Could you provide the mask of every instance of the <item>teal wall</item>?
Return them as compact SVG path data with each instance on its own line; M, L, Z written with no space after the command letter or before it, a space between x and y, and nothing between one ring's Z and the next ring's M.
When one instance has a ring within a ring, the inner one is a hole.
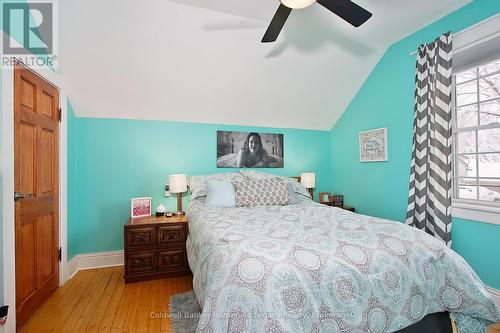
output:
M450 30L456 32L500 12L500 0L477 0L468 5L398 42L390 46L341 117L330 132L330 160L332 171L331 190L345 194L345 202L355 207L359 213L404 221L406 213L411 154L414 94L415 56L409 56L420 44L431 41L440 34ZM452 236L453 248L466 259L481 277L485 283L500 290L500 273L498 257L500 250L500 226L457 219L453 219ZM358 135L360 131L387 126L388 130L389 162L359 163Z
M452 248L457 252L471 265L486 284L496 289L500 289L500 261L499 257L500 251L500 226L498 225L484 223L456 218L453 218L452 234L453 244Z
M159 203L164 203L169 210L175 210L177 200L173 197L167 199L163 195L163 186L167 181L169 174L182 173L193 175L233 171L239 169L216 169L216 130L225 130L284 133L285 167L280 169L258 169L285 175L293 176L308 171L317 172L317 187L315 193L328 190L330 177L329 160L329 132L304 130L243 127L236 126L173 122L83 118L70 117L69 122L68 155L69 153L68 178L69 221L68 226L68 260L77 254L123 249L123 225L130 215L130 197L152 196L154 209ZM183 202L185 210L189 197L185 196Z

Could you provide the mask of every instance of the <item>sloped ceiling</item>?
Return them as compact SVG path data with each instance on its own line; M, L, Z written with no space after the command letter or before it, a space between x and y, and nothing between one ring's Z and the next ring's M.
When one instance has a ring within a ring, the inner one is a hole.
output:
M77 116L85 117L142 119L329 130L340 116L389 45L435 20L470 2L470 0L356 0L357 3L373 13L373 17L359 29L353 27L317 4L292 12L277 42L263 45L260 40L279 3L273 0L65 0L60 2L60 56L59 69Z

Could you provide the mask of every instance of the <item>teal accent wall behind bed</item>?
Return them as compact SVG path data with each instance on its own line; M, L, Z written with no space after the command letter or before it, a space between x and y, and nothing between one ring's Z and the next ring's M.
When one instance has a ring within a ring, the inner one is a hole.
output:
M284 168L266 169L256 169L263 171L292 176L308 171L315 172L317 177L316 199L318 192L329 190L331 172L329 165L329 131L263 128L176 122L106 119L76 118L70 115L68 142L69 165L68 170L68 208L69 212L68 235L68 260L77 254L116 250L123 249L123 226L130 214L130 198L134 197L149 196L153 197L153 209L162 202L170 210L176 210L176 197L167 198L163 197L163 187L167 181L169 174L182 173L189 175L196 175L220 172L235 172L239 169L216 169L216 131L221 130L269 132L284 134ZM187 207L188 196L184 195L183 202L184 211Z
M359 91L330 133L330 158L332 170L331 190L345 194L345 203L356 207L359 213L391 219L403 222L405 219L410 171L414 94L415 56L409 56L420 44L431 41L440 34L450 30L456 32L487 18L500 12L500 0L476 0L470 4L426 27L389 47ZM453 249L463 256L476 271L487 285L500 289L500 272L498 256L500 252L500 226L469 221L454 218L452 230ZM388 140L389 162L359 163L358 135L360 131L381 127L388 127Z

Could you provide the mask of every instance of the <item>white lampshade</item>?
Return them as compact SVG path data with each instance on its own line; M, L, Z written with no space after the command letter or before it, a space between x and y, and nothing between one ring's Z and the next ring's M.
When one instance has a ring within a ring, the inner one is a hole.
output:
M184 174L174 174L169 176L169 188L170 192L175 193L179 193L186 192L187 190L187 182L186 175Z
M315 173L301 173L301 184L306 188L315 188Z
M281 0L281 3L287 7L294 9L301 9L309 6L313 4L317 0Z

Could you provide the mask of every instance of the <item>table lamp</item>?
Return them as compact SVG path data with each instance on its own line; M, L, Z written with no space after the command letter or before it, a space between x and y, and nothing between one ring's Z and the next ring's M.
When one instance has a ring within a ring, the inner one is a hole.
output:
M315 187L315 173L301 173L301 179L300 181L303 186L308 190L310 194L312 199L313 199L313 190Z
M169 176L169 184L170 192L173 193L177 193L178 197L177 198L177 212L173 213L176 215L183 215L184 213L182 210L182 193L187 191L187 182L186 175L184 174L174 174Z

